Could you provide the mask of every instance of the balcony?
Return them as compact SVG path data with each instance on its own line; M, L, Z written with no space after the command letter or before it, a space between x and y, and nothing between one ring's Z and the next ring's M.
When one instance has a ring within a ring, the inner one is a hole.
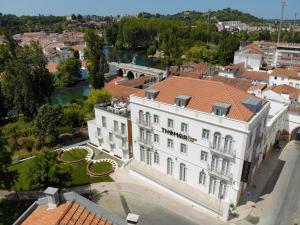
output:
M115 146L115 140L113 139L107 138L107 141L111 146Z
M95 132L95 136L97 139L102 141L103 139L103 137L101 133L99 133Z
M153 141L152 143L151 139L144 139L140 137L137 137L138 142L142 145L148 148L153 148Z
M217 154L219 154L223 156L225 156L229 158L235 158L236 156L236 151L231 149L226 149L224 148L224 144L220 144L219 146L214 146L213 143L209 143L209 147L211 151Z
M217 176L223 179L228 181L232 181L233 176L232 173L229 172L224 170L219 169L214 167L209 164L207 164L207 168L209 173L215 176Z
M148 129L151 129L152 131L153 127L153 123L152 123L149 121L148 121L141 119L136 119L136 124L137 122L138 126Z
M115 136L119 138L127 138L127 133L125 131L123 132L120 130L119 130L115 132Z
M120 150L121 148L123 152L128 152L128 144L127 143L124 145L120 144L119 146Z

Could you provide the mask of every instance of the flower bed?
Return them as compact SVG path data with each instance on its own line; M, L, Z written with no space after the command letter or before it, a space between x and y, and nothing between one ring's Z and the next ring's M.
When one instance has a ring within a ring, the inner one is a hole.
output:
M90 153L90 149L84 146L80 146L76 147L73 147L68 149L64 149L61 151L59 153L58 159L66 163L78 163L84 160L91 155Z
M103 161L99 162L92 162L88 163L87 167L87 171L89 175L97 177L107 176L114 172L114 167L112 163L107 161Z

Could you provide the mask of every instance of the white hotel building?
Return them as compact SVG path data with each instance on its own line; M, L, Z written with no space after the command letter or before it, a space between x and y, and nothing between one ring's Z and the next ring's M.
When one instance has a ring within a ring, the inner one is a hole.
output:
M220 82L188 78L171 77L144 90L139 90L130 96L130 123L125 128L129 127L127 136L130 150L132 143L133 159L129 165L129 169L190 200L198 205L227 219L230 204L236 205L240 197L262 160L263 152L262 140L266 125L268 113L270 106L268 102ZM110 120L110 125L119 119L112 114L107 114L106 110L96 108L96 121L89 122L90 142L112 151L111 145L97 143L98 131L96 127L102 127L103 116ZM98 130L103 136L102 140L106 140L105 136L116 136L115 127ZM118 125L126 124L125 120L119 121Z

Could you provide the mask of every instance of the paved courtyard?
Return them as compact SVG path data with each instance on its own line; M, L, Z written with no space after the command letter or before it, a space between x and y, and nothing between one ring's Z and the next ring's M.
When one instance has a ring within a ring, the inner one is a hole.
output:
M101 183L92 185L92 189L96 191L93 200L105 208L110 212L118 215L123 218L126 218L128 212L139 214L140 218L139 225L186 225L219 225L225 223L208 212L207 212L182 199L177 196L167 192L167 191L133 175L125 168L118 168L120 169L111 176L116 181L112 183Z

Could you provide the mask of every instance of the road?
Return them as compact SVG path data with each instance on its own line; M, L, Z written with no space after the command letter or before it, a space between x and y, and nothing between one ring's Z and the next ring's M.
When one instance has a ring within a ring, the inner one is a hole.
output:
M291 218L296 217L295 212L299 213L300 203L300 194L299 190L300 184L300 142L294 141L288 144L285 149L281 157L281 158L285 163L282 171L272 193L265 201L262 208L255 210L254 214L256 214L260 219L259 224L264 225L286 225L291 223Z

